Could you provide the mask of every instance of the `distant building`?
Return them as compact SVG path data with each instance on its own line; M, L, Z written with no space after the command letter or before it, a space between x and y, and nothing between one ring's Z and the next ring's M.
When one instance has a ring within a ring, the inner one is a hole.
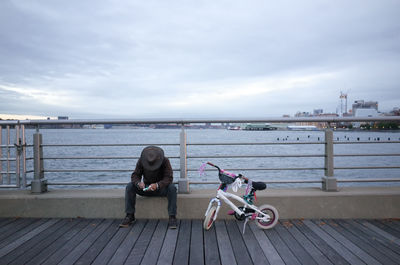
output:
M296 117L309 117L312 115L308 112L300 112L300 111L296 113L295 116Z
M313 115L316 116L321 115L323 113L323 109L314 109L313 111Z
M379 116L378 109L378 102L374 101L365 102L362 100L357 100L352 106L352 112L354 117L377 117ZM357 128L364 124L368 124L372 125L374 123L370 122L355 122L354 121L353 126Z
M70 118L67 116L58 116L58 118L56 119L61 120L67 120Z
M379 115L377 110L373 108L369 109L365 109L361 108L362 109L356 109L354 113L354 116L357 117L378 117Z
M384 115L391 116L400 116L400 108L398 107L396 107L388 113Z
M364 109L372 109L376 110L377 113L378 111L378 102L376 101L370 101L366 102L363 100L356 100L352 105L352 112L354 116L357 116L357 110Z

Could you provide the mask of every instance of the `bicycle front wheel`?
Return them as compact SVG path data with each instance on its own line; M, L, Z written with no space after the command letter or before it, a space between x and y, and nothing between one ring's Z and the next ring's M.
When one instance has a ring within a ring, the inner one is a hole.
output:
M259 208L261 212L269 216L269 218L264 218L266 217L261 214L258 214L256 221L257 226L261 228L262 229L270 229L274 227L277 223L279 218L278 210L277 212L276 208L270 205L263 205L259 207Z
M211 228L214 221L215 213L216 215L217 208L214 204L209 210L207 213L203 223L203 227L205 230L209 230Z

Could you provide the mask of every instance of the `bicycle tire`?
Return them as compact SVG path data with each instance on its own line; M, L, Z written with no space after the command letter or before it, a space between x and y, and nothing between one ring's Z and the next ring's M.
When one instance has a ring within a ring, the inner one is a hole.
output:
M264 222L260 219L256 219L256 225L262 229L270 229L274 227L277 223L279 218L279 214L275 207L270 205L268 205L266 204L259 207L260 211L269 215L271 219L266 222ZM261 217L263 215L259 214L258 215L257 217Z
M205 230L209 230L212 226L214 222L214 217L215 215L217 210L217 206L213 205L209 210L207 213L203 223L203 227Z

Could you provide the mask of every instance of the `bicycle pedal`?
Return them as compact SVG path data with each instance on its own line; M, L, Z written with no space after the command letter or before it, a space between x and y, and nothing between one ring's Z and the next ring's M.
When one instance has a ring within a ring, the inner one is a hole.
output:
M227 214L230 215L234 215L235 213L235 211L231 210L229 210Z
M253 213L251 217L252 220L255 220L257 216L257 213Z

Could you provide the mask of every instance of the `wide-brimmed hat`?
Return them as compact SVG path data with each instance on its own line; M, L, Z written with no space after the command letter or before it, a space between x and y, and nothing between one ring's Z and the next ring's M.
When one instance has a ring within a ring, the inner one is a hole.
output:
M148 170L157 170L161 166L164 159L164 152L160 147L154 146L149 146L145 148L144 148L141 154L141 158L140 158L144 168Z

